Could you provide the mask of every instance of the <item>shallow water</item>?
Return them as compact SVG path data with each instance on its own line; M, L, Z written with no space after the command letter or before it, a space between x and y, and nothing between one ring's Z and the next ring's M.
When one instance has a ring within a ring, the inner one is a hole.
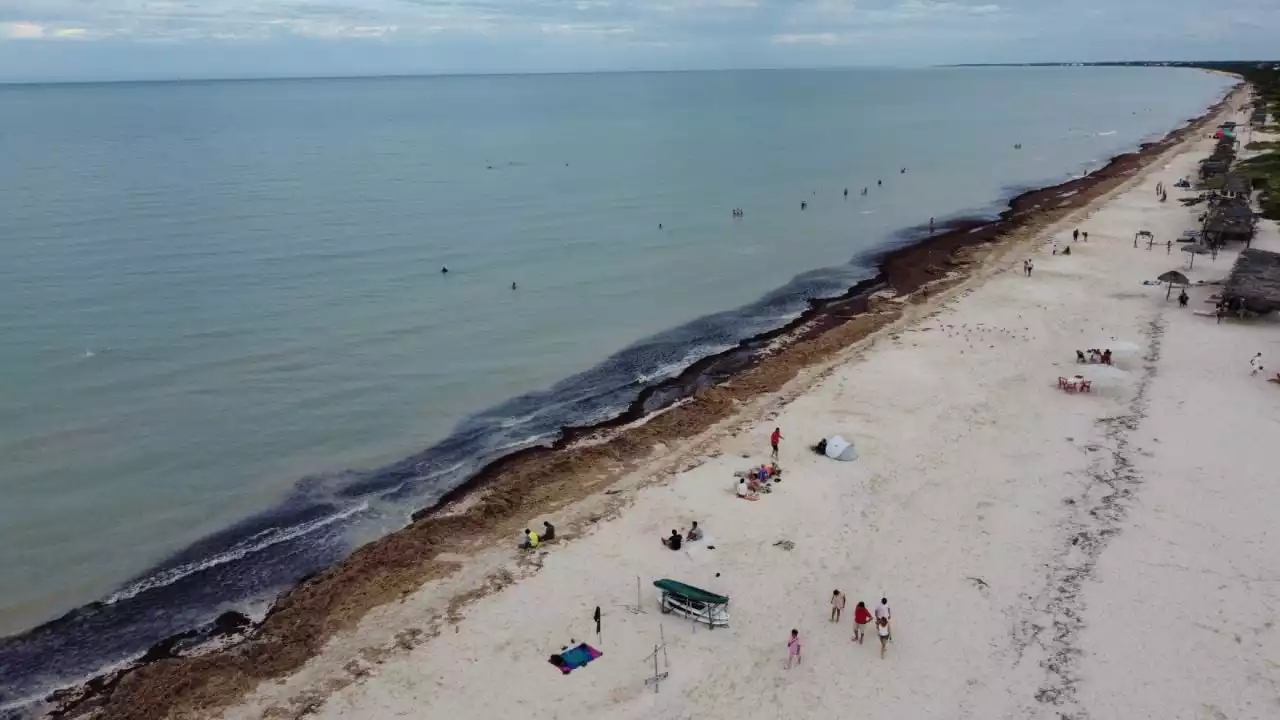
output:
M94 670L222 610L270 593L342 557L357 543L390 531L491 458L622 410L645 384L798 314L808 297L838 293L873 272L865 258L905 228L972 212L994 212L1012 192L1079 174L1199 114L1230 82L1198 71L1150 68L969 69L686 73L0 87L0 477L0 632L17 632L95 599L109 602L0 645L0 701Z

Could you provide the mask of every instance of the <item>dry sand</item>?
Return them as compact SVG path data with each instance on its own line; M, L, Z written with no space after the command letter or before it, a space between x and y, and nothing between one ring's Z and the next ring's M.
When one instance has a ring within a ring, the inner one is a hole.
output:
M1280 493L1275 470L1280 387L1249 375L1249 358L1258 351L1280 370L1280 337L1273 322L1221 323L1195 314L1213 287L1193 288L1188 310L1141 281L1176 267L1195 280L1221 279L1232 265L1233 251L1185 270L1187 254L1131 247L1135 231L1147 228L1162 242L1193 226L1196 210L1156 199L1155 184L1191 175L1213 142L1187 141L1093 206L1027 245L994 256L972 280L911 310L903 322L796 379L783 392L743 406L741 416L677 447L614 487L557 515L558 527L577 537L526 556L502 547L468 558L462 571L368 615L354 632L340 634L296 675L259 688L225 718L293 717L306 713L335 718L453 717L742 718L1280 718L1280 555L1275 552ZM651 581L665 576L731 595L732 627L712 631L659 611ZM785 482L758 502L739 501L732 493L733 472L766 457L768 433L782 427ZM895 638L884 661L873 644L851 643L852 604L885 596L893 603ZM1115 346L1122 377L1097 379L1091 394L1066 395L1055 388L1056 377L1075 373L1074 350ZM592 642L604 657L565 677L546 658L573 640ZM843 464L814 455L806 446L833 432L855 441L860 459ZM708 539L675 553L660 546L659 537L694 520L707 528ZM665 637L668 676L656 692L644 684L658 637ZM804 640L803 665L785 671L786 638L796 627ZM839 587L850 599L844 622L828 623L829 597ZM1280 233L1267 221L1256 247L1280 251ZM597 640L590 614L603 607L603 637ZM1070 243L1071 228L1088 230L1089 242ZM1036 261L1032 278L1020 270L1027 256ZM1050 255L1052 238L1073 255Z

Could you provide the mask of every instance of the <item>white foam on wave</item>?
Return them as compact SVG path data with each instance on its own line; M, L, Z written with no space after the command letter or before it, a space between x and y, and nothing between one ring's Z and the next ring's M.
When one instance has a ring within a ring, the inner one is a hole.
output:
M1101 132L1096 133L1096 136L1100 137L1109 136L1117 134L1117 131L1113 130L1109 131Z
M500 445L494 448L493 452L500 452L534 445L551 438L553 434L547 433L543 433L529 436L523 439Z
M108 606L134 597L146 591L170 585L194 574L226 563L235 561L280 543L292 540L368 509L368 502L363 502L339 512L305 523L284 529L271 529L260 532L229 550L196 562L186 564L157 573L117 591L103 601Z
M638 384L647 385L655 381L665 379L676 376L693 364L704 358L723 352L735 347L732 343L723 345L710 346L687 354L679 360L664 364L647 373L640 373L636 375L634 381Z

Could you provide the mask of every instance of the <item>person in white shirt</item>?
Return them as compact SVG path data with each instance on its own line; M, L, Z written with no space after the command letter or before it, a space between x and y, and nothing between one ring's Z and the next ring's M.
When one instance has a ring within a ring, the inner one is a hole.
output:
M881 627L880 620L884 621L883 625L882 644L886 638L891 638L889 626L891 619L891 610L886 597L882 598L880 603L875 609L874 613L877 623L877 628Z

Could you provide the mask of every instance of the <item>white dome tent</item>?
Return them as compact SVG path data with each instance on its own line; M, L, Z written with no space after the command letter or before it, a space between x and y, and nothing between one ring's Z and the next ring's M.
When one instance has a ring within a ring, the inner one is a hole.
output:
M857 452L852 444L839 435L834 435L825 439L823 453L829 458L841 461L852 461L858 458Z

